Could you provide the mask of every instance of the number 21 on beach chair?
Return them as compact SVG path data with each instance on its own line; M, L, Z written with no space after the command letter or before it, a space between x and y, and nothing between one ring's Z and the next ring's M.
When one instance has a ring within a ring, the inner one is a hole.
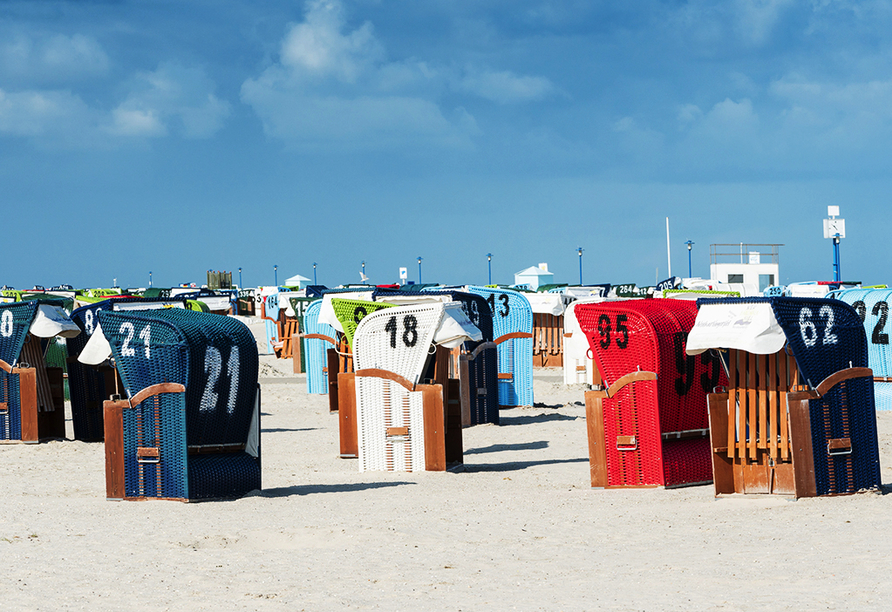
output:
M687 336L696 316L695 303L664 299L646 299L578 305L574 310L581 329L587 338L603 384L602 388L586 392L586 419L589 443L591 482L593 487L666 487L709 483L711 477L706 398L706 392L725 380L717 358L707 354L701 358L687 357L684 352Z
M711 349L720 349L729 379L727 390L709 395L711 453L716 495L736 493L756 493L806 497L852 493L881 486L872 372L867 366L867 344L862 324L855 309L841 301L821 298L770 297L698 301L699 311L696 323L688 339L687 350L692 355Z
M246 326L233 318L179 309L166 309L145 311L99 312L101 333L95 331L83 353L90 356L102 351L90 344L107 342L106 351L112 354L127 395L126 399L107 401L104 406L107 498L112 499L171 499L183 501L238 497L261 487L260 454L260 399L257 342Z

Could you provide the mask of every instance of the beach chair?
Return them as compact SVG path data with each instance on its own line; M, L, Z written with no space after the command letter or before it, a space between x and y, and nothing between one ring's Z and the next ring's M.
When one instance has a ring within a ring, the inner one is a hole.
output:
M533 367L563 367L564 353L564 337L565 315L566 306L574 299L560 292L562 288L545 292L540 288L538 293L527 293L523 296L530 302L533 315L532 335L533 357Z
M532 336L533 314L529 301L519 292L508 289L470 286L465 291L484 297L492 312L494 341L497 346L499 390L499 403L501 407L533 406L533 353Z
M48 341L58 336L71 339L81 332L61 308L61 302L42 299L0 304L0 441L16 441L35 443L43 439L65 438L63 368L47 367L43 352Z
M344 386L340 390L342 404L352 397L355 403L359 466L359 470L412 471L442 471L462 462L460 386L457 380L447 378L448 351L442 349L434 359L436 344L451 348L469 339L480 340L481 336L457 302L412 305L381 309L364 317L357 327L354 339L355 372L341 375ZM431 359L440 363L435 368L435 379L426 384L421 377Z
M314 297L298 297L292 296L288 298L293 312L297 322L297 331L296 335L292 337L292 357L294 361L293 366L294 373L304 373L307 371L306 356L302 348L302 343L300 336L306 328L306 312L310 304L318 299Z
M127 399L106 401L104 408L107 498L112 499L170 499L184 501L238 497L261 487L260 444L260 392L258 384L258 353L255 339L246 326L234 318L173 308L141 311L99 311L101 333L95 332L84 352L91 352L91 343L107 340L123 385Z
M697 301L700 308L696 323L688 339L687 351L692 354L720 348L729 379L727 389L709 395L711 453L716 495L736 493L778 494L796 498L851 493L880 487L880 471L873 389L873 373L867 366L867 341L857 310L842 301L822 298L771 297Z
M876 410L892 410L892 344L890 344L890 333L892 333L892 324L889 320L889 305L892 300L892 289L864 289L841 290L831 293L829 297L833 297L851 305L856 311L864 326L868 348L868 365L873 371Z
M585 383L599 387L601 383L600 375L592 359L592 353L587 339L582 330L576 317L575 309L582 304L591 304L603 302L605 298L598 297L580 299L568 305L564 315L563 344L563 375L565 385Z
M336 331L331 325L319 321L319 315L323 300L317 299L307 307L305 317L305 326L301 335L302 343L302 350L306 360L307 370L307 391L311 394L327 394L329 389L328 360L327 349L337 347Z
M593 487L669 487L709 483L712 478L708 432L706 393L726 381L717 358L706 352L701 358L687 357L684 352L688 332L693 325L697 311L695 303L663 298L582 304L575 307L575 315L586 338L602 381L602 388L586 392L586 420L589 444L591 483Z
M67 341L68 361L68 376L74 439L86 442L95 442L104 440L103 411L103 403L112 396L121 392L120 380L113 365L106 360L93 364L81 362L78 358L92 335L99 325L97 312L104 310L138 310L171 307L185 308L185 298L146 298L133 296L108 299L86 305L76 309L71 313L71 319L83 333Z

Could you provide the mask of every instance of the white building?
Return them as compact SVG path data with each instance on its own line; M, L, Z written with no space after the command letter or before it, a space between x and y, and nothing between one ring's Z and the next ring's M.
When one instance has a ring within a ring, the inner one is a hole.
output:
M768 287L779 283L779 266L778 249L783 244L752 244L741 243L737 244L710 244L710 278L721 283L757 286L760 292Z
M548 267L547 263L541 263L537 266L531 267L514 274L514 285L529 285L535 291L541 286L554 283L554 274L548 271Z

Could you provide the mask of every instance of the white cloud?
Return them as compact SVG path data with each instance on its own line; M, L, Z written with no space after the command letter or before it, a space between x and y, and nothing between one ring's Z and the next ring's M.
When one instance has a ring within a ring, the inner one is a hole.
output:
M213 83L202 70L173 63L165 63L152 72L139 73L131 80L129 96L113 110L109 133L120 136L133 136L156 137L168 134L173 128L188 138L208 138L219 130L231 111L229 103L215 97Z
M797 5L794 0L737 0L734 4L734 10L736 18L736 27L742 39L756 45L761 45L769 39L782 15L789 8L793 8Z
M450 111L443 108L440 100L445 92L470 94L499 103L512 103L539 99L554 90L548 79L486 69L462 70L436 65L414 58L389 61L369 22L351 29L346 22L340 0L312 0L306 4L305 21L290 26L281 44L279 61L255 78L248 79L242 84L241 99L252 107L261 119L268 135L286 140L295 146L328 146L370 149L390 148L409 143L423 143L437 147L468 146L479 129L473 117L463 108Z
M461 80L459 84L460 88L489 100L503 104L528 101L540 99L554 92L554 87L550 81L544 77L518 76L509 71L494 72L490 71L469 71Z
M80 98L69 91L40 91L32 90L13 92L0 91L0 133L16 136L41 137L56 132L70 133L75 125L94 122L93 113Z
M0 44L0 73L10 77L26 77L32 81L68 81L105 74L108 70L110 63L108 56L100 45L94 38L79 34L69 35L55 34L53 35L11 36L7 42Z

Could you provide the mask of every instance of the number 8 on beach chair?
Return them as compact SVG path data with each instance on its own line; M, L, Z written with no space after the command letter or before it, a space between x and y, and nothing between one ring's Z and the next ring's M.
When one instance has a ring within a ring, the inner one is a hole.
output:
M108 499L172 499L184 501L238 497L261 487L260 456L260 396L258 383L258 353L255 339L246 326L233 318L178 309L98 313L102 334L94 333L90 343L106 339L129 399L105 402L106 483ZM83 352L92 353L89 343Z
M482 337L456 302L448 302L386 308L366 315L356 328L353 345L355 370L352 380L355 390L359 467L360 471L373 470L395 471L446 470L448 466L462 463L461 432L461 413L458 398L450 400L450 389L457 396L458 381L441 379L444 384L418 384L423 372L438 343L450 348L468 340L478 340Z
M35 443L44 438L65 438L63 369L46 367L41 339L59 337L70 338L79 334L80 330L68 317L57 302L40 300L0 304L0 441L17 441Z
M667 487L708 483L711 479L706 392L725 380L718 360L709 355L699 358L687 357L684 352L687 335L696 318L695 303L663 299L648 299L577 305L574 310L582 332L587 338L603 384L602 389L586 392L586 412L590 457L591 482L593 487Z
M715 494L758 493L806 497L852 493L881 486L872 373L867 366L866 336L857 312L842 301L819 298L773 297L711 300L698 299L699 311L696 324L689 337L687 351L692 355L708 349L720 349L730 377L727 391L709 395L710 431Z

